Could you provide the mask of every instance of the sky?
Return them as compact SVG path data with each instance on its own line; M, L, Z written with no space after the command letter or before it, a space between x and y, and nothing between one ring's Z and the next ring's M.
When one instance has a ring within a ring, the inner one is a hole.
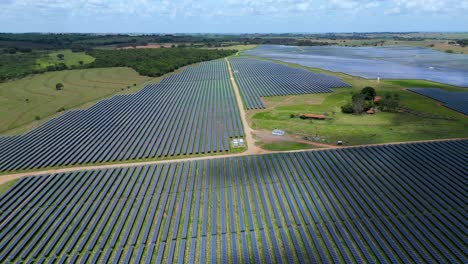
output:
M58 32L139 33L311 33L334 32L364 32L451 31L468 31L468 0L333 0L327 1L319 0L145 0L124 1L118 0L0 0L0 32Z

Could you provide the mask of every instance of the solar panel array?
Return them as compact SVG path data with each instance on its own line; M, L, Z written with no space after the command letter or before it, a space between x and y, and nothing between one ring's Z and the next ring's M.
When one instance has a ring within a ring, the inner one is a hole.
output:
M463 114L468 115L468 92L451 92L436 88L409 88L409 90L422 95L433 99L441 102L447 107Z
M230 61L234 75L243 98L246 109L261 109L266 107L260 97L322 93L333 93L332 88L347 87L351 86L337 77L315 73L303 69L290 67L283 65L262 60L242 58L231 58Z
M81 171L23 178L0 198L0 262L97 263L281 263L466 263L467 204L466 185L468 178L468 140L377 146L307 152L299 152L168 163L144 166Z
M158 84L149 85L136 94L115 96L107 100L101 101L89 109L68 112L21 136L0 138L0 171L5 171L37 168L51 166L114 161L229 151L229 138L243 136L243 130L234 92L229 77L225 60L217 60L186 68L185 70Z

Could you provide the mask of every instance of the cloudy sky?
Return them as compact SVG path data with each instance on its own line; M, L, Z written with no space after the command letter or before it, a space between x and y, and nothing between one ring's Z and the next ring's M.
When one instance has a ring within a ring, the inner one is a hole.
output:
M468 31L468 0L293 0L136 0L132 1L116 0L0 0L0 32L128 32L151 33L230 33L331 32L409 31Z

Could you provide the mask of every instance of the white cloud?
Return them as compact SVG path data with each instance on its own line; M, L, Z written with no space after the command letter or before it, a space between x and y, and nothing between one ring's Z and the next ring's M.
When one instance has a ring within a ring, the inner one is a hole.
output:
M165 17L192 16L196 17L213 16L246 16L250 15L261 16L274 16L309 15L326 14L332 12L345 12L345 14L357 14L365 10L375 10L376 14L393 15L415 13L455 13L459 14L468 11L468 0L457 1L453 0L331 0L327 1L323 0L135 0L131 1L119 0L0 0L0 16L16 17L59 14L73 16L117 15L134 16Z

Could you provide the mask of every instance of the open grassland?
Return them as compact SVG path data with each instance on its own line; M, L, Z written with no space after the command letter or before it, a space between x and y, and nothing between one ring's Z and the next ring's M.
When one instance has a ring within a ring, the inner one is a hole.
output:
M333 144L340 140L349 145L435 139L465 137L468 133L468 120L466 116L442 106L436 101L405 90L406 87L435 87L451 91L463 91L464 89L438 83L418 80L388 80L378 83L374 80L369 80L340 73L333 73L328 71L303 67L298 65L288 64L289 66L300 67L319 72L335 75L352 85L352 89L336 89L335 93L327 95L322 94L286 97L282 101L280 97L262 98L268 109L247 112L253 129L265 129L269 130L277 128L283 129L289 134L305 136L318 136L321 142ZM365 86L375 87L379 96L388 93L397 93L400 97L401 104L404 108L412 110L412 113L378 113L374 115L354 115L341 113L340 107L351 101L351 92L357 92ZM303 120L299 118L291 118L291 115L299 115L305 113L325 114L329 119L324 121L312 120Z
M231 49L238 50L239 52L252 49L256 48L259 45L245 45L239 44L241 45L236 45L225 47L220 48L223 49Z
M80 66L80 60L84 64L89 64L96 59L88 55L83 52L73 52L70 50L62 50L45 54L37 59L35 67L40 69L55 65L62 63L69 67L74 66ZM60 54L64 55L63 59L61 59L57 56Z
M0 133L7 134L24 132L32 127L28 126L23 129L8 131L27 124L37 125L41 120L44 120L60 111L78 107L84 104L104 98L121 91L126 90L129 86L133 89L141 88L143 84L152 79L140 75L130 68L119 68L102 68L53 72L29 76L19 80L2 83L0 83ZM55 87L56 83L64 83L64 90L57 91Z
M316 148L312 145L298 142L290 141L279 141L277 142L259 143L259 146L264 149L274 151L299 150L308 149L311 149Z

